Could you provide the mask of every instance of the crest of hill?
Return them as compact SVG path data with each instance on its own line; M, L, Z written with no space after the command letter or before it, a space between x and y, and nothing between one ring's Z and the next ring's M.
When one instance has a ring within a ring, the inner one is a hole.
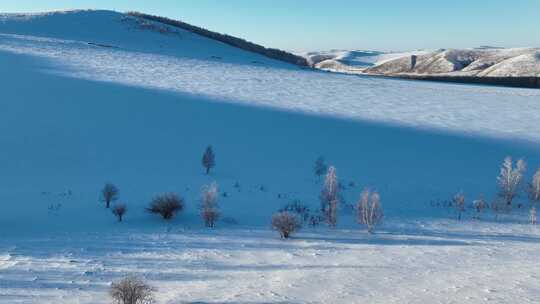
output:
M246 40L225 34L215 32L196 26L184 22L163 17L136 12L129 12L128 15L165 24L192 32L201 36L216 40L229 45L251 52L259 54L274 59L302 66L307 66L309 65L306 59L300 56L295 55L279 49L269 48L250 42Z
M200 58L211 58L218 60L250 63L255 62L269 62L267 58L286 63L302 66L309 65L304 58L284 51L264 47L233 36L217 33L179 21L136 12L122 13L106 10L70 10L39 13L18 13L0 14L0 33L80 41L99 46L122 48L138 51L185 57Z

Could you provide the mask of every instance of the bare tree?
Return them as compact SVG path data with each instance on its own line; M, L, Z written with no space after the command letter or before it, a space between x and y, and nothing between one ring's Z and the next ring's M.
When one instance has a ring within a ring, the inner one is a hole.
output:
M110 183L106 183L104 187L101 192L102 201L104 201L107 209L108 207L109 209L111 202L117 201L116 200L118 199L119 191L117 187L114 184Z
M184 209L184 203L183 199L176 194L172 193L168 193L166 194L162 194L157 196L151 201L150 205L147 209L150 213L159 214L163 219L168 220L172 219L176 214Z
M457 215L457 219L461 221L462 213L465 212L465 197L462 191L461 191L454 195L454 196L452 199L452 204L455 209L456 209Z
M383 217L383 211L382 206L380 202L380 195L376 191L372 193L369 189L364 189L361 194L360 199L357 204L358 220L360 224L366 225L369 233L372 233L376 225L382 221Z
M536 225L537 221L537 211L536 206L532 206L534 207L531 207L529 214L530 212L530 221L532 225Z
M112 209L112 213L117 217L119 222L122 222L123 217L126 212L127 212L127 207L126 205L122 203L117 203L119 204L115 204Z
M336 174L336 170L334 166L330 166L326 175L325 180L322 191L320 196L321 204L321 212L325 215L326 219L331 227L335 227L337 220L337 211L339 200L339 185L338 178Z
M272 228L280 232L280 237L286 239L290 237L290 235L300 229L302 225L300 219L292 213L286 211L277 213L272 216Z
M154 303L153 293L154 289L139 278L130 276L123 279L117 282L113 282L111 285L110 294L116 304L149 304Z
M219 219L220 213L219 206L217 202L218 194L218 186L214 181L212 184L203 186L201 196L201 215L207 227L215 227L215 222Z
M202 158L202 164L206 171L206 174L209 174L211 169L215 167L215 157L212 146L208 146L205 151Z
M526 169L526 165L523 159L519 159L516 164L515 169L511 157L506 157L501 167L499 176L497 177L497 181L499 189L499 197L503 198L507 205L511 206L513 200L519 193L521 183Z
M477 215L474 217L472 218L480 219L481 217L481 215L488 205L486 201L484 199L481 195L479 199L473 201L473 205L476 211Z
M327 173L327 169L328 169L323 156L320 156L315 162L314 168L314 172L320 182L320 180L321 176Z

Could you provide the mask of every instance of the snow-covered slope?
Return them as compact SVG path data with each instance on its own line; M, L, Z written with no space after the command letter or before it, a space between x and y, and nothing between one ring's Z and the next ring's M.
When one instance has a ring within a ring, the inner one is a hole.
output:
M466 192L468 202L481 195L492 200L499 163L507 155L526 158L531 169L540 166L540 92L536 90L456 85L343 75L304 69L260 56L181 30L108 11L81 11L30 15L1 15L0 29L0 204L0 303L108 303L107 288L111 281L128 274L144 275L158 290L158 303L356 303L411 303L456 301L478 303L490 300L502 303L516 299L532 303L537 296L539 231L520 224L521 213L502 223L464 221L458 225L444 209L433 207L429 201L446 199L459 190ZM316 211L321 184L313 174L313 162L320 154L337 167L343 198L337 229L307 227L291 242L281 242L268 227L271 214L296 198ZM379 190L387 216L379 234L369 236L361 232L348 206L355 202L364 186ZM198 214L200 187L215 180L220 186L223 219L213 231L204 228ZM143 210L155 193L176 192L186 198L187 210L167 224ZM99 200L99 191L105 182L114 182L120 189L120 200L129 206L124 222L119 224ZM217 166L210 176L205 175L201 163L202 152L211 143L215 149Z

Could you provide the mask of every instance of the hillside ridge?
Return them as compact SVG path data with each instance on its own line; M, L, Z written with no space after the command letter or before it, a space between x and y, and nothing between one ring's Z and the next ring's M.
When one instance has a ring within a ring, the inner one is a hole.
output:
M164 17L136 12L128 12L127 15L165 24L187 30L194 33L229 45L238 48L265 56L269 58L278 60L301 66L309 66L308 61L303 57L281 50L273 48L268 48L254 43L241 38L208 30L204 28L192 25L185 22Z

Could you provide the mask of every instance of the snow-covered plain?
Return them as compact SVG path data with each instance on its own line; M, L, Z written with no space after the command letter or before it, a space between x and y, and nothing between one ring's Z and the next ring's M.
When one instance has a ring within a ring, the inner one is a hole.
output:
M532 170L540 165L540 91L395 80L342 75L303 69L255 55L179 30L104 11L81 11L27 16L0 16L0 203L0 303L108 303L107 288L111 281L128 274L140 274L158 289L158 303L534 303L540 295L539 230L528 225L523 211L495 223L490 213L481 221L471 220L470 209L463 223L458 223L447 209L431 206L430 201L447 198L462 189L469 201L481 195L493 199L498 165L506 155L526 158ZM354 203L365 185L380 191L387 219L376 235L369 236L355 224L354 217L343 209L337 229L307 227L290 241L282 241L268 228L270 215L292 199L299 199L316 210L320 185L312 173L313 162L320 154L337 167L346 203ZM219 199L225 219L215 230L204 229L197 213L200 186L215 180L228 195ZM187 211L167 224L143 211L153 194L175 191L187 199ZM98 200L99 190L106 181L115 182L129 210L123 223L118 223ZM214 145L218 164L212 176L205 176L199 161L207 144Z

